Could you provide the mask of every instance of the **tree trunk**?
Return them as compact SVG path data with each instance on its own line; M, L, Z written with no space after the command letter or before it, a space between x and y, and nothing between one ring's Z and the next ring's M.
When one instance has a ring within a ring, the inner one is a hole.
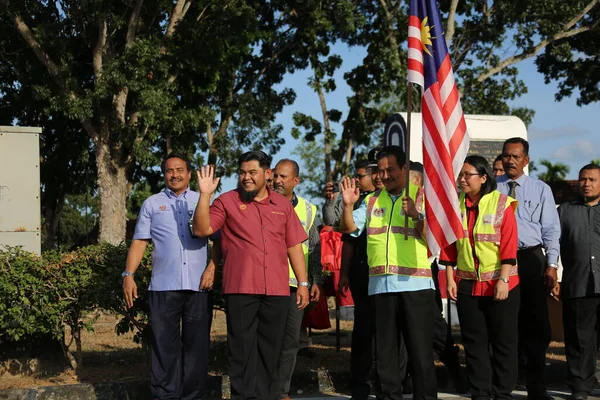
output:
M126 224L127 219L126 202L129 189L129 183L127 178L126 167L119 162L118 157L112 157L108 144L103 141L98 141L95 148L98 179L98 185L100 204L99 215L100 213L99 224L100 229L99 238L100 242L107 242L113 244L119 244L125 240Z
M320 104L321 108L324 127L324 139L325 157L324 161L325 167L325 181L327 182L332 180L331 158L331 136L332 136L329 118L327 111L327 107L325 98L323 90L320 82L317 76L315 76L315 88L319 97Z
M45 235L42 250L54 250L56 243L56 235L59 221L61 217L64 204L65 196L63 192L58 199L45 199L44 214L44 229Z

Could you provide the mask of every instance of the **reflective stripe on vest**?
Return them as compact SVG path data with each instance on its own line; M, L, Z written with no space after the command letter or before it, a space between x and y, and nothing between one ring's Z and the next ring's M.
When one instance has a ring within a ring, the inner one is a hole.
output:
M367 250L369 269L369 275L373 276L382 275L399 275L419 277L432 277L430 265L427 255L427 247L415 226L415 222L409 218L408 228L405 225L405 217L402 211L402 201L398 200L394 203L386 189L375 191L365 199L367 206ZM421 189L411 184L409 188L410 196L414 198L419 212L423 207L423 195ZM408 234L408 240L404 239L405 234Z
M473 250L468 233L467 211L465 201L465 194L461 193L459 200L465 237L458 240L456 244L458 253L456 274L457 278L484 281L496 280L500 277L501 267L499 249L501 238L501 228L505 212L511 208L514 213L516 206L516 200L494 190L480 199L478 206L478 217L473 229L473 237L475 245L475 253L479 261L479 267L476 271L474 265ZM518 266L513 266L510 271L510 276L518 275Z
M294 209L297 215L300 220L307 235L310 236L310 230L314 222L316 215L316 207L300 196L296 196L298 201ZM298 282L288 259L289 275L289 286L298 287ZM302 248L305 260L305 265L308 271L309 247L309 239L308 239L302 243Z

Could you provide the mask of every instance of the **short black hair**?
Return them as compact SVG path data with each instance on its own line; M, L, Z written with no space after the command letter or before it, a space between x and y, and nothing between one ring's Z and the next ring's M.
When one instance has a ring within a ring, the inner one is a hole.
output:
M170 152L172 153L168 154L161 164L161 170L163 174L165 173L166 163L169 159L176 158L180 159L185 162L186 166L188 172L192 172L193 170L191 163L187 157L182 153L174 152Z
M410 161L410 171L418 172L419 173L423 175L424 171L424 167L422 163L413 161Z
M525 156L529 156L529 144L527 140L523 138L519 137L514 137L506 140L505 141L503 145L503 152L507 144L519 144L519 143L523 145L523 149Z
M299 165L295 160L284 158L277 162L276 166L283 163L290 163L292 166L293 171L295 175L295 177L299 177L300 175L300 170Z
M478 155L470 155L465 158L464 163L468 163L474 167L480 176L487 176L486 182L482 184L481 191L481 196L488 194L493 191L497 189L497 184L496 179L488 162L486 158Z
M394 156L396 160L398 167L402 168L406 163L406 155L401 146L390 145L392 146L385 146L377 153L376 157L377 161L385 157Z
M363 169L370 170L371 166L372 166L369 160L364 159L355 163L354 167L355 169L355 171L359 169Z
M585 170L599 170L600 172L600 165L594 163L590 163L581 168L579 172L579 176Z
M252 161L258 161L260 167L265 170L270 169L271 161L271 157L262 151L248 151L240 156L238 160L238 165L240 168L242 163Z
M494 163L499 161L501 162L503 161L502 154L500 154L495 158Z

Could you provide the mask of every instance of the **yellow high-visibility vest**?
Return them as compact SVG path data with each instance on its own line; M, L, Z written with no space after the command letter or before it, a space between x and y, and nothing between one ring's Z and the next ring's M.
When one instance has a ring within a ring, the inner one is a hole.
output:
M431 264L428 259L426 243L415 227L415 223L410 217L406 228L405 223L405 215L402 209L402 202L403 194L394 202L385 188L371 194L364 199L367 205L367 253L370 276L389 275L401 275L419 277L431 277ZM424 207L422 190L411 184L409 188L409 194L415 201L417 210L421 211ZM406 231L408 235L408 240L404 240Z
M298 201L294 209L307 235L310 236L310 230L312 227L316 218L317 210L316 206L312 204L305 199L299 196L296 196ZM298 287L298 282L288 259L289 271L289 285L293 287ZM302 243L302 248L305 260L305 264L308 271L309 247L309 239L308 239Z
M478 217L473 229L473 235L475 247L475 253L479 261L478 271L475 268L473 250L469 237L466 205L465 200L465 193L460 194L459 201L465 237L457 241L457 271L456 276L462 279L485 281L497 280L500 276L501 270L500 247L502 222L506 211L512 206L512 212L516 212L517 204L516 200L496 190L481 197L478 206ZM510 272L510 276L518 275L518 268L515 264Z

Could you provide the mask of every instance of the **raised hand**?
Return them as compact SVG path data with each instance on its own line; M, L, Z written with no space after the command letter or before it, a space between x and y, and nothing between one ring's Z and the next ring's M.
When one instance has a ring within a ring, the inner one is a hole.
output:
M210 165L206 166L200 167L197 173L199 191L201 194L210 195L217 189L220 178L215 179L214 175L215 171L213 166Z
M354 180L346 176L340 183L340 189L342 196L343 201L345 205L352 205L356 203L360 197L360 193L358 188Z
M325 196L326 200L333 200L335 196L334 189L334 183L330 181L331 182L327 182L325 188Z

